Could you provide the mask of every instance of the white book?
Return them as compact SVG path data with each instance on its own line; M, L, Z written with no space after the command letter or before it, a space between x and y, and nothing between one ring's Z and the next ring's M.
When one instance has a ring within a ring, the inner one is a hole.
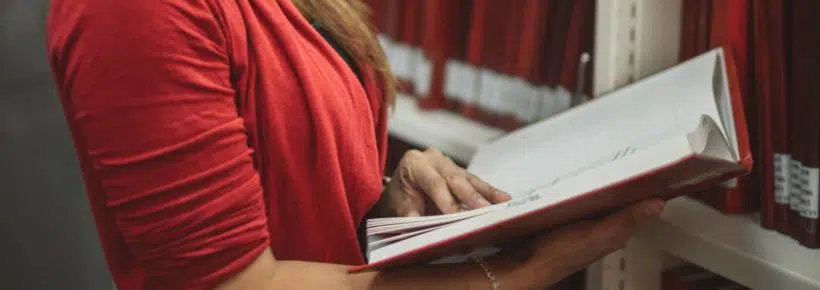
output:
M350 270L355 271L384 268L411 263L434 262L451 259L464 248L487 249L497 244L620 207L650 197L672 198L697 191L748 173L752 164L746 126L732 59L723 49L714 49L697 57L608 94L515 131L480 147L466 170L513 196L508 202L454 214L419 217L371 219L367 221L368 242L368 264Z

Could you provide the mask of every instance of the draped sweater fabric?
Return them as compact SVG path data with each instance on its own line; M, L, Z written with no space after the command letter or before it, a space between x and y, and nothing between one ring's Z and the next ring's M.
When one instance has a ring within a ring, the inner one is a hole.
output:
M59 92L83 171L89 199L107 261L119 290L158 289L209 289L242 270L269 246L278 260L300 260L354 265L364 263L357 236L358 225L379 197L386 154L386 112L375 73L362 64L357 71L360 77L288 0L170 0L148 1L54 0L48 19L48 51Z

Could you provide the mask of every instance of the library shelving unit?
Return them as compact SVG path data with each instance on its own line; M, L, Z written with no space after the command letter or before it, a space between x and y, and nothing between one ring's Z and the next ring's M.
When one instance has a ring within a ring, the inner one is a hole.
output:
M587 290L660 290L661 270L675 263L686 262L698 265L752 289L764 290L777 289L799 290L820 289L820 250L807 249L782 234L762 228L754 215L725 215L686 197L670 201L661 219L628 243L625 248L602 259L587 270ZM594 55L594 96L604 96L608 92L677 63L680 34L681 0L596 0L596 45ZM466 164L479 146L504 133L500 130L468 120L457 114L441 111L420 111L409 96L399 96L396 109L391 115L390 134L407 142L424 147L435 147L457 160Z

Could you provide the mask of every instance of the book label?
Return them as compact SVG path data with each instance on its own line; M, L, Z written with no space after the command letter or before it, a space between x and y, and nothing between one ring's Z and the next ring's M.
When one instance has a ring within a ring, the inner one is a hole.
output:
M798 160L792 159L790 163L790 168L789 172L790 178L789 196L790 204L790 209L793 211L800 211L802 203L803 193L802 195L801 184L802 176L801 171L802 165Z
M410 47L404 44L397 42L393 42L390 46L386 48L386 52L385 52L392 70L396 77L400 79L410 79L415 76L413 76L410 62L411 56L411 51Z
M774 153L773 163L774 169L774 191L775 203L785 205L789 204L790 174L791 155L779 153Z
M413 54L413 63L415 63L414 80L415 94L420 97L427 97L430 93L431 86L432 80L432 63L427 57L423 55L420 50L416 50Z
M555 109L557 105L557 99L556 95L555 90L548 86L543 86L538 89L540 92L538 101L539 105L538 120L546 118L554 114L556 110Z
M506 87L507 91L505 91L505 102L511 102L509 107L511 110L510 112L516 116L520 120L529 122L533 120L537 112L537 91L527 82L520 78L514 77L510 77L507 79L510 83Z
M445 79L444 92L447 96L464 103L473 104L475 103L477 92L476 86L478 81L478 74L475 68L460 61L450 60L445 67Z
M818 184L820 177L820 168L814 167L803 167L803 189L805 195L803 199L804 200L800 214L804 217L814 219L818 219L818 200L820 197L820 189Z
M502 85L502 75L487 69L482 76L481 83L481 87L479 97L479 107L488 112L499 113L502 106L499 103Z

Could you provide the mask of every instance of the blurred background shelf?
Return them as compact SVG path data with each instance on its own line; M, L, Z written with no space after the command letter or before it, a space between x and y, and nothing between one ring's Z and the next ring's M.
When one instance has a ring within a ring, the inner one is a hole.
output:
M477 147L503 134L502 130L472 121L454 113L442 110L423 111L418 108L414 99L406 95L400 94L397 97L395 110L391 112L389 131L391 135L420 147L433 147L443 152L455 160L464 163L468 162L475 152Z

